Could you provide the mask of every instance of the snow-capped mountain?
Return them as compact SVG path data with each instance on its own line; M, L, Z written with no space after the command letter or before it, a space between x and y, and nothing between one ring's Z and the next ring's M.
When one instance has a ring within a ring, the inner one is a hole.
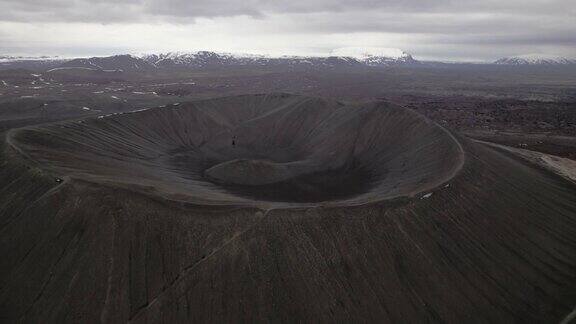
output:
M331 53L332 56L353 58L369 66L377 66L401 64L412 63L417 63L417 61L409 54L400 49L394 48L383 48L369 47L365 48L357 47L346 47L333 50Z
M220 65L237 65L260 64L264 64L269 62L271 58L261 55L242 54L220 53L205 51L200 51L196 52L173 52L154 54L146 54L141 56L142 59L151 64L159 68L166 67L206 67Z
M555 65L576 64L576 59L572 59L564 57L551 55L533 54L529 54L527 55L522 55L504 58L495 61L495 64L510 65Z
M247 54L220 53L208 51L186 52L174 52L139 55L129 55L129 54L99 57L67 59L39 58L24 60L23 58L15 57L0 56L0 68L24 68L33 67L34 69L77 68L96 70L117 71L148 71L160 69L205 69L236 66L260 66L290 68L326 68L349 67L376 67L398 65L407 65L419 63L410 54L398 49L374 48L342 48L332 51L329 55L321 56L275 56Z
M295 66L330 67L341 66L367 65L368 66L386 66L396 64L409 64L418 62L408 54L400 50L392 51L382 51L378 52L373 49L369 49L364 52L360 51L354 52L349 49L343 51L333 51L329 56L274 56L247 54L218 53L209 51L187 52L171 52L167 53L142 55L141 58L159 68L166 67L195 67L199 68L203 67L220 66L247 65L272 66L284 65Z
M59 57L51 56L22 56L4 55L0 55L0 69L22 69L39 70L43 70L55 67L67 61L67 59Z
M4 62L23 61L41 61L39 60L46 61L63 60L63 58L56 56L24 56L4 55L0 55L0 62Z
M139 71L155 69L155 66L142 58L135 56L126 54L124 55L117 55L106 57L78 58L66 62L59 67L64 68L85 68L97 70L107 70L130 71Z
M37 71L43 71L60 68L76 68L123 72L131 72L150 71L166 69L208 69L240 66L255 67L276 67L284 69L316 69L350 67L376 67L399 66L432 66L439 63L435 62L421 62L415 59L408 53L402 50L394 48L354 47L345 47L333 50L328 55L320 56L275 56L252 54L221 53L208 51L184 52L172 52L152 54L134 55L127 54L103 57L77 58L13 56L0 55L0 70L13 69L27 69ZM552 66L557 65L576 65L576 59L558 56L537 54L530 54L503 58L494 62L494 64L523 66L540 65Z

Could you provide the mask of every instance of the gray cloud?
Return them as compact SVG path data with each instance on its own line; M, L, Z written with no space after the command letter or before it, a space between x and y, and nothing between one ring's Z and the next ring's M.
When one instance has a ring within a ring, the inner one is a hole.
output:
M189 17L187 18L245 15L260 17L270 13L305 13L338 12L343 13L360 11L390 13L444 13L448 14L467 13L484 13L499 14L508 13L518 15L562 15L571 20L576 12L572 0L481 0L437 0L433 1L423 0L358 0L354 1L344 0L295 0L291 1L267 0L146 0L3 0L0 4L1 19L7 21L29 21L33 18L50 21L115 22L141 21L146 18L157 17Z
M0 5L0 23L8 27L0 28L0 43L3 48L43 47L36 33L42 33L50 48L71 48L86 47L76 30L67 30L62 24L106 34L109 41L100 37L98 45L90 44L89 48L146 48L146 42L156 41L158 49L173 48L180 42L186 50L186 31L211 48L238 48L247 52L266 51L266 43L274 43L277 49L283 46L309 49L368 44L374 46L402 47L408 49L420 50L430 57L470 57L472 47L478 54L478 59L488 58L489 53L518 54L529 49L576 55L576 40L573 35L576 28L576 10L572 0L386 0L360 0L356 1L332 0L283 1L271 0L71 0L1 0ZM170 30L174 33L163 37L156 35L154 30ZM150 33L138 33L133 30L144 25L150 27ZM49 24L59 35L47 34L49 29L41 29ZM246 43L245 47L237 46L239 38ZM125 32L113 33L120 25ZM200 47L195 42L192 47Z

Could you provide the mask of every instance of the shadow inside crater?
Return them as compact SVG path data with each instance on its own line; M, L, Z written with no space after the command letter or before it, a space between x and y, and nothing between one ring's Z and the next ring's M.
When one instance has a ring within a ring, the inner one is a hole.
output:
M291 179L271 184L254 186L250 185L226 184L216 184L230 193L240 197L266 201L283 202L306 203L341 200L355 197L371 191L380 181L382 175L362 167L356 163L351 163L343 167L335 170L324 170L298 176Z
M379 184L385 175L381 170L377 172L364 167L357 161L350 162L340 168L331 170L322 170L296 176L286 180L268 184L256 185L248 185L222 182L207 175L205 171L211 167L223 162L218 159L210 158L193 150L180 152L170 157L168 162L173 166L173 170L185 179L203 182L205 186L214 187L241 198L264 201L292 203L307 203L342 200L355 197L369 192Z

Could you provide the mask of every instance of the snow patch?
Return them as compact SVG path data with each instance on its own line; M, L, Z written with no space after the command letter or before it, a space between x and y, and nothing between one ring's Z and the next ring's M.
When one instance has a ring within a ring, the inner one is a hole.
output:
M331 54L333 56L348 57L360 59L364 59L370 57L385 57L395 59L407 58L409 54L400 49L396 48L365 47L342 47L344 48L339 48L332 51Z
M432 196L433 193L426 193L428 194L424 194L421 198L422 199L426 199Z

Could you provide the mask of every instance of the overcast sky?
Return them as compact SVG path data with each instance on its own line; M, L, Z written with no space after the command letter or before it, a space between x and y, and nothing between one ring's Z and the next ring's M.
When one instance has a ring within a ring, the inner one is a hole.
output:
M418 59L459 61L466 60L479 61L496 59L505 56L536 53L576 57L576 0L317 0L266 1L260 0L0 0L0 54L81 56L153 52L206 50L262 54L325 55L339 47L390 47L403 49Z

